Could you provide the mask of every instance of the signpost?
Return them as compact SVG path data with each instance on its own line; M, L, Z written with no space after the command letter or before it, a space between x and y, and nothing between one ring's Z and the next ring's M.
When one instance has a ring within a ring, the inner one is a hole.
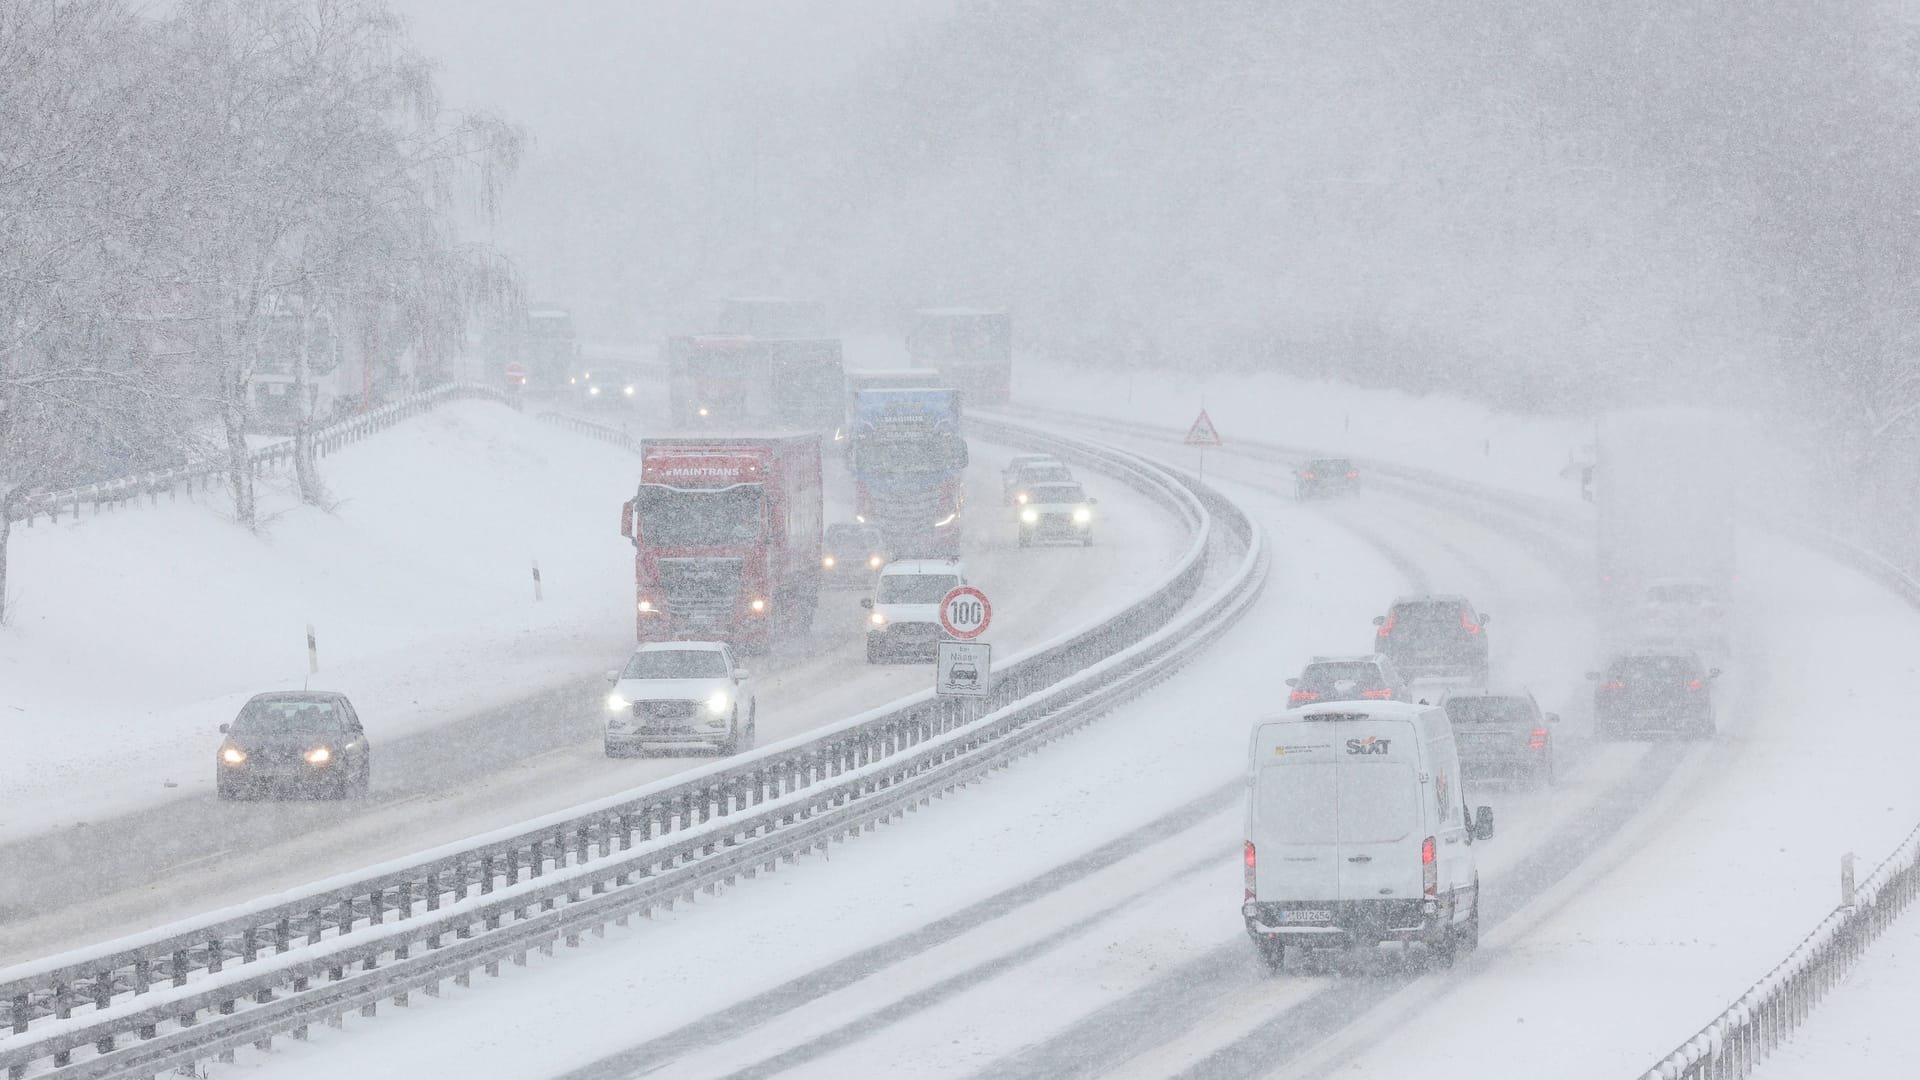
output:
M1186 445L1200 447L1198 475L1204 481L1204 452L1206 447L1222 445L1222 441L1208 414L1203 407L1184 440Z
M939 603L940 624L950 639L939 642L937 649L935 690L940 696L987 697L990 685L991 645L974 640L986 631L991 621L991 605L984 593L970 586L959 586L949 591Z
M948 592L939 604L939 616L942 627L951 637L962 640L970 640L978 637L988 628L991 618L991 607L986 596L979 590L970 586L958 586Z
M938 644L935 693L942 696L973 697L985 697L989 694L991 645L984 642L947 640Z

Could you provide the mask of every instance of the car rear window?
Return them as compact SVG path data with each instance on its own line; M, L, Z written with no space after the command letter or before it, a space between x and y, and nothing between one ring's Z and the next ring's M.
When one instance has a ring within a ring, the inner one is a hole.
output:
M1297 689L1324 691L1335 690L1339 682L1350 681L1360 690L1381 688L1382 682L1379 669L1375 663L1363 661L1339 661L1309 664L1299 679Z
M307 700L284 699L267 701L252 701L246 704L234 723L234 729L242 734L277 733L298 734L330 731L338 728L341 722L333 701L329 699Z
M728 675L726 662L719 652L708 649L680 649L676 650L651 650L634 653L620 677L627 679L719 678Z
M1694 678L1697 674L1697 667L1690 657L1678 656L1643 656L1618 659L1610 666L1609 675L1612 680L1633 683L1652 683Z
M1325 475L1332 474L1344 474L1352 469L1351 463L1343 459L1323 459L1307 463L1307 471L1313 472Z
M1451 698L1444 704L1450 721L1456 724L1526 724L1533 720L1532 708L1525 699L1493 697Z
M1464 629L1462 606L1455 602L1418 602L1396 605L1392 612L1395 632L1417 635L1441 632L1457 632Z

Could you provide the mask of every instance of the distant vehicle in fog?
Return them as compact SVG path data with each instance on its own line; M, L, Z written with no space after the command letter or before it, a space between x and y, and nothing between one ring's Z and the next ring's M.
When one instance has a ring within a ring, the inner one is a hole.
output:
M822 546L822 582L829 587L870 587L886 560L884 539L877 527L856 523L837 523L827 527Z
M1596 733L1607 739L1647 733L1674 733L1703 737L1714 735L1717 726L1711 688L1721 669L1707 667L1698 654L1690 650L1646 649L1617 654L1603 671L1590 672L1588 678L1595 681L1594 716Z
M290 691L258 694L247 702L232 722L219 725L224 738L215 758L217 797L227 801L251 794L287 793L339 797L366 796L370 787L371 746L358 715L344 694L320 691Z
M1530 692L1501 693L1475 687L1448 691L1441 700L1453 727L1463 768L1468 776L1515 778L1546 787L1555 782L1552 728L1560 720L1557 714L1543 712Z
M1322 458L1309 461L1296 470L1296 497L1300 499L1321 498L1355 493L1359 487L1359 470L1346 458Z
M1333 701L1389 700L1408 701L1411 696L1405 680L1390 658L1377 654L1341 657L1317 656L1305 666L1297 677L1287 679L1289 707L1293 708Z
M636 373L626 367L615 364L594 364L586 367L570 379L570 384L579 402L587 408L632 409L639 403L641 383Z
M868 663L900 661L929 662L936 660L939 642L949 637L941 623L939 613L940 601L954 588L968 584L964 565L957 559L911 559L888 563L881 571L872 597L862 600L862 607L868 610L866 648Z
M720 642L679 641L643 644L632 653L624 667L607 673L612 689L607 700L608 715L605 727L605 753L611 757L647 750L683 746L711 748L728 755L751 746L756 736L757 698L747 672L737 661L732 648Z
M1069 466L1051 457L1031 457L1017 460L1003 476L1003 499L1006 503L1018 506L1027 504L1031 496L1031 489L1035 484L1073 482L1074 476Z
M1724 589L1708 580L1682 578L1659 578L1649 582L1644 591L1639 611L1639 629L1641 636L1650 641L1668 642L1725 653L1730 646L1729 604Z
M1385 615L1375 617L1375 650L1391 658L1397 667L1410 678L1465 677L1484 686L1489 668L1487 636L1484 629L1491 617L1477 612L1466 597L1449 594L1425 594L1397 597Z
M1094 510L1097 500L1087 494L1077 481L1035 483L1025 489L1026 500L1019 510L1019 545L1025 547L1037 542L1062 541L1089 546L1093 543Z

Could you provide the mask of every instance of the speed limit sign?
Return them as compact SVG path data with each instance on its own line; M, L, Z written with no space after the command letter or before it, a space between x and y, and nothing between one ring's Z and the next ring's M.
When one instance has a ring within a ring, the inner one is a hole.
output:
M977 637L987 629L991 618L991 608L986 596L979 590L970 586L959 586L949 591L940 602L939 617L944 630L954 638L965 640Z

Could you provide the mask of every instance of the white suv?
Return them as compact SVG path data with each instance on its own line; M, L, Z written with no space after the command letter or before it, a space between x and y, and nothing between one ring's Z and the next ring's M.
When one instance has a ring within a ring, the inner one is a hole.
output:
M921 559L892 561L881 569L873 597L862 600L862 607L868 609L867 657L870 664L892 660L931 661L937 658L938 643L947 636L939 621L939 603L951 589L968 583L963 565L959 559Z
M747 671L738 665L730 647L720 642L681 641L643 644L636 649L623 669L607 672L613 687L609 696L605 738L606 754L611 757L657 747L700 746L731 754L753 745L758 705Z

